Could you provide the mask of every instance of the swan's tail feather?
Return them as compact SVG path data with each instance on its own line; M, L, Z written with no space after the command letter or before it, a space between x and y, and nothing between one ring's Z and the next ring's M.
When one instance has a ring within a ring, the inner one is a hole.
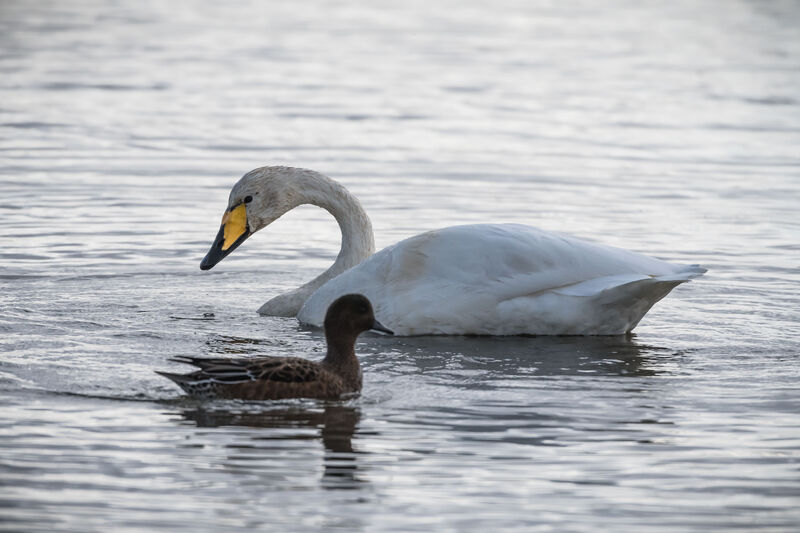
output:
M555 289L551 292L566 296L592 297L607 291L633 283L653 279L649 276L640 274L625 274L621 275L607 276L592 279Z
M707 270L707 269L695 264L696 265L686 265L684 269L676 273L652 277L653 281L660 282L665 282L667 283L674 282L676 286L678 284L690 281L695 278L702 276Z
M685 275L688 279L692 279L701 276L708 271L707 269L697 264L687 265L685 269L678 274Z
M668 294L677 286L705 273L706 269L696 265L690 265L676 272L658 276L651 276L643 274L629 274L601 277L553 290L559 295L577 297L594 309L588 316L598 316L599 323L588 328L595 334L615 334L631 332L652 306Z
M593 297L607 291L619 289L629 285L645 281L677 285L691 280L704 274L708 270L698 265L687 265L684 269L678 272L657 276L651 276L644 274L624 274L600 277L556 289L551 292L567 296L574 296Z

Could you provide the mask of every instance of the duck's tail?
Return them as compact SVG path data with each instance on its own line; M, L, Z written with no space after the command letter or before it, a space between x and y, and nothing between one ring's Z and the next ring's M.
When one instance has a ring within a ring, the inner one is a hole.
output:
M180 374L155 370L156 373L174 382L185 392L193 397L204 398L210 398L215 397L215 391L216 387L201 370L185 374ZM196 358L179 356L169 360L171 361L199 366L196 362Z
M221 386L252 381L256 378L248 367L246 361L239 361L220 358L201 358L186 356L178 356L168 360L175 362L193 365L201 369L187 374L182 374L160 371L155 372L171 380L192 396L203 398L216 397Z
M155 370L156 373L171 380L180 386L189 393L188 387L193 386L204 377L197 371L186 374L179 374ZM185 356L178 356L170 359L168 361L194 365L202 368L202 365L198 363L198 359L196 358Z
M195 398L202 399L210 399L218 397L217 384L206 377L202 377L201 372L196 372L188 374L178 374L160 371L154 371L158 374L171 380L183 389L189 395Z
M196 381L196 380L191 377L191 374L179 374L161 371L156 370L155 373L156 373L171 380L183 388L185 384L186 385Z

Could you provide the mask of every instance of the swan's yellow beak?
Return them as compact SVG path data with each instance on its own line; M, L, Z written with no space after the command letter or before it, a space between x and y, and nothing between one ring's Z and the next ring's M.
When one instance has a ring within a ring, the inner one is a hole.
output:
M231 210L226 212L222 218L221 227L224 239L221 250L225 251L229 250L244 233L248 232L247 223L247 216L245 204L240 204Z
M246 207L244 202L228 210L223 216L220 229L209 251L202 261L200 267L203 271L211 268L225 257L249 237L251 233L248 225Z

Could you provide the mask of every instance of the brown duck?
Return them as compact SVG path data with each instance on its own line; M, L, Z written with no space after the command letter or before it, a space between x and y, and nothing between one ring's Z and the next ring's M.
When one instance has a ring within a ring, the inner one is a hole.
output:
M188 374L178 374L156 371L161 375L172 380L191 396L201 398L218 398L256 400L267 400L293 398L337 399L343 396L359 393L362 387L362 375L360 365L354 351L356 339L360 333L370 330L393 334L375 319L371 304L367 298L359 294L349 294L336 299L327 310L324 322L327 350L325 358L320 363L296 357L270 357L241 359L179 357L171 360L193 365L201 369Z

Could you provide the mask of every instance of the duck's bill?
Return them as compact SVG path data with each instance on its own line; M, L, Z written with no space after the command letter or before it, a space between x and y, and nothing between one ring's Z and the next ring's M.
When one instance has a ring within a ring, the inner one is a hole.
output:
M246 207L243 203L224 213L220 229L209 251L201 262L200 266L201 270L206 270L210 269L228 255L247 239L251 234L247 221Z
M374 320L372 327L370 329L373 331L375 331L383 333L390 335L394 335L393 331L387 328L381 324L378 320Z

